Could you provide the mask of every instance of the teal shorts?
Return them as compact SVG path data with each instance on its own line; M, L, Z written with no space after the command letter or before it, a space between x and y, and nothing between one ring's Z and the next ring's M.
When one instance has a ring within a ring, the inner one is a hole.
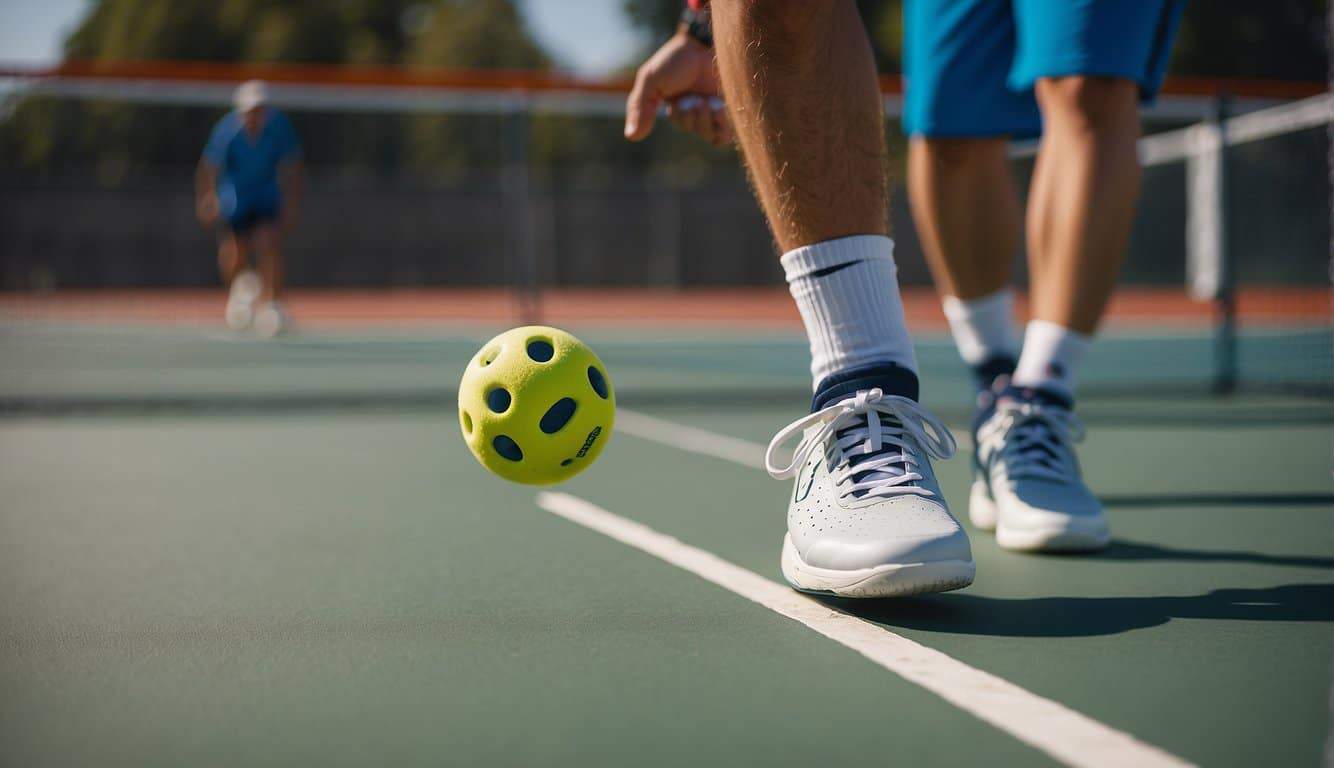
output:
M906 87L902 126L907 134L942 137L1035 136L1041 134L1041 117L1032 91L1038 78L1080 75L1121 78L1137 82L1143 101L1151 101L1161 86L1184 0L905 0L903 69Z

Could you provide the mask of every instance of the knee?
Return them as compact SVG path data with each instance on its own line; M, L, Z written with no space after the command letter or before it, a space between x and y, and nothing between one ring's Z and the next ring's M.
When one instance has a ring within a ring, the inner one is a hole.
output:
M933 170L949 174L968 173L985 166L999 153L1004 158L1005 144L1004 139L980 138L919 138L914 140L913 148L924 158Z
M1099 131L1125 124L1127 120L1136 120L1138 113L1138 86L1134 81L1124 78L1085 76L1042 78L1036 85L1037 98L1046 121L1067 121L1092 131Z

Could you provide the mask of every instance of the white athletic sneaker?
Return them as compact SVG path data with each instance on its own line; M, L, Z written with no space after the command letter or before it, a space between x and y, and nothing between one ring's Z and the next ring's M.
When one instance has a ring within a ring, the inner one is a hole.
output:
M1068 406L1058 398L1024 390L1007 390L998 396L993 414L981 423L976 433L976 459L969 511L971 522L982 530L995 530L998 544L1005 549L1024 551L1090 551L1105 548L1111 539L1103 507L1083 481L1073 444L1083 439L1083 427Z
M252 304L256 302L262 292L263 285L261 277L253 270L247 269L238 273L233 280L230 289L229 300L234 300Z
M287 331L290 326L290 319L283 305L277 301L268 303L256 313L254 323L255 329L258 334L266 338L273 338Z
M225 311L225 322L228 328L234 331L243 331L250 328L254 320L254 312L252 304L228 300Z
M258 274L251 270L243 270L234 277L230 286L228 300L225 311L225 322L230 329L237 331L245 330L251 326L255 319L254 305L262 291L262 282Z
M797 478L788 513L788 532L783 545L781 564L785 579L797 590L851 597L884 597L948 591L965 587L974 580L975 566L965 531L947 509L929 460L952 456L956 444L948 429L914 400L864 389L792 423L773 438L766 454L766 468L774 478ZM790 465L780 468L773 463L776 449L800 432L802 436Z

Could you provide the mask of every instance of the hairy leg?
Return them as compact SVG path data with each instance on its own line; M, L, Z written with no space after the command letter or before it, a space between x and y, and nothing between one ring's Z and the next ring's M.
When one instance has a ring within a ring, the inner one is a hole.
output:
M908 165L909 194L914 221L939 293L967 301L997 292L1009 284L1012 275L1014 254L1018 247L1022 215L1017 189L1008 165L1007 144L1005 138L954 139L914 137L910 143Z
M781 251L852 235L888 235L887 155L882 106L870 44L852 0L714 0L712 8L719 74L739 141L759 199Z
M1044 132L1031 186L1027 224L1033 317L1087 335L1096 330L1123 262L1132 225L1140 178L1136 144L1139 135L1138 86L1130 80L1084 76L1040 79L1035 89L1044 120Z
M782 429L766 455L766 467L776 478L810 474L803 494L800 483L790 502L782 559L783 574L795 588L848 595L877 596L943 591L971 584L975 568L965 532L950 515L926 463L953 454L953 441L899 440L894 434L944 433L944 427L921 409L916 362L898 288L888 221L888 188L883 109L868 41L853 0L714 0L712 4L718 67L732 121L758 196L782 253L780 263L811 343L814 414ZM816 422L829 431L805 431L793 463L784 469L771 462L774 448ZM843 509L843 498L859 490L865 502L858 511ZM907 516L895 495L913 492Z

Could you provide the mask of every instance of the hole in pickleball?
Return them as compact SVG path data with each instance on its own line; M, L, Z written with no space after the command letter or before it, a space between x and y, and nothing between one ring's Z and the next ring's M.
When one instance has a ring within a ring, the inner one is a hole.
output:
M465 432L470 435L473 430L473 421L469 413L465 411L461 411L461 419Z
M489 391L487 395L487 405L494 413L503 413L508 409L511 403L511 396L509 392L503 388L496 388Z
M568 466L573 463L573 459L566 459L561 462L561 466Z
M572 398L566 397L558 401L550 407L540 420L539 427L545 434L554 434L566 425L575 412L577 405Z
M591 385L596 394L604 400L608 398L608 388L606 380L601 371L594 366L590 366L587 372L588 378Z
M496 436L493 440L493 447L499 455L511 461L517 462L522 460L523 454L516 442L508 436L503 434Z
M492 347L483 351L479 357L479 365L482 367L487 367L497 358L500 352L500 348Z
M530 358L537 362L547 362L551 360L554 355L554 347L550 342L544 339L533 339L528 342L527 347L527 353Z

